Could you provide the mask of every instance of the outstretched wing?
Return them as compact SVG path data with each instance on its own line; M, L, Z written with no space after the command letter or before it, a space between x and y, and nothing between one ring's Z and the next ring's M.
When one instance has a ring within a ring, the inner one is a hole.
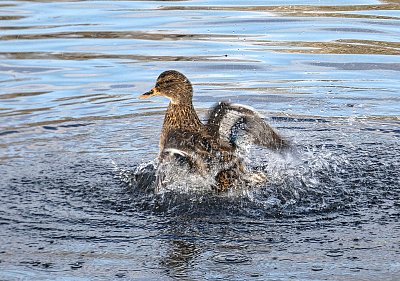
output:
M209 133L215 137L224 139L237 147L250 143L276 150L280 150L288 147L290 145L273 129L251 108L240 105L232 104L224 102L220 102L209 113L207 126Z

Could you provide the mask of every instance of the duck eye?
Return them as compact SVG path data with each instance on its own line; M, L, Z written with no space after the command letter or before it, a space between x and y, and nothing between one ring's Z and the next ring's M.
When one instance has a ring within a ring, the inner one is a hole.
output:
M168 85L173 83L173 79L169 79L171 80L162 81L157 83L158 86L164 87L168 86L170 86Z

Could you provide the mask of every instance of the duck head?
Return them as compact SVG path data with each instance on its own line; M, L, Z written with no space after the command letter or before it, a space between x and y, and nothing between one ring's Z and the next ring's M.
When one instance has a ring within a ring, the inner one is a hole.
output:
M149 91L138 97L143 99L148 98L154 96L163 96L169 98L172 104L191 104L192 102L193 89L191 84L187 77L181 73L177 71L173 70L169 70L160 74L156 81L156 85Z

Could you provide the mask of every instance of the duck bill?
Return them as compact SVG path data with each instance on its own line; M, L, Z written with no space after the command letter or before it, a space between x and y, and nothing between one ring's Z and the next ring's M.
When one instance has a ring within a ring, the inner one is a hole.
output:
M139 96L138 98L143 99L150 98L150 97L159 95L159 93L155 88L155 87L153 88L149 91Z

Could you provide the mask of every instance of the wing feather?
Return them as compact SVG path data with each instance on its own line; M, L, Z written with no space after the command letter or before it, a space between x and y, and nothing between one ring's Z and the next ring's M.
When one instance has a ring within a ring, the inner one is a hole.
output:
M266 147L270 149L279 150L286 148L289 146L288 142L281 137L276 131L263 120L261 116L250 107L224 102L220 102L209 112L207 127L211 135L217 138L221 138L229 142L233 145L239 147L250 143Z

